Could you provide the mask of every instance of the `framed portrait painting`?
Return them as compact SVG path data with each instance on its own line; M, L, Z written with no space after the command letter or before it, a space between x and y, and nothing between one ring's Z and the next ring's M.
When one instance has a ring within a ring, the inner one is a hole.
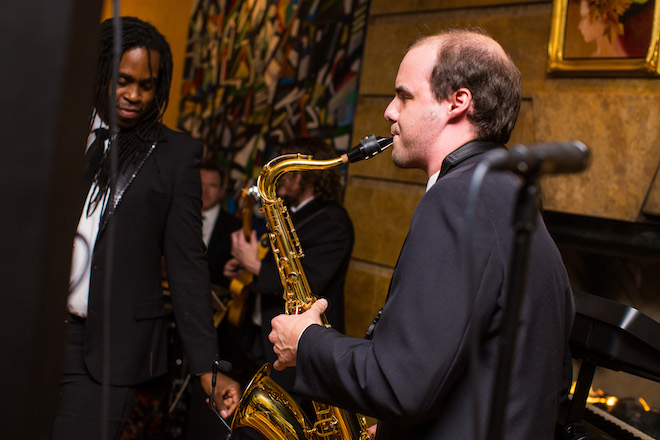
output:
M554 0L549 50L548 71L557 74L611 76L660 76L658 45L660 16L659 8L660 0Z

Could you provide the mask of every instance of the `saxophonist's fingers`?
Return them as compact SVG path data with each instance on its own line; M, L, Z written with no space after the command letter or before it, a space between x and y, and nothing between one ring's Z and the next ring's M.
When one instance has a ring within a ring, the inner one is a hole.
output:
M278 357L277 361L274 362L273 367L277 370L296 365L297 349L297 345L300 337L306 328L314 324L322 325L321 315L326 309L328 304L326 299L319 299L305 312L298 315L281 315L277 316L271 320L271 326L272 330L268 336L269 341L273 344L273 350Z
M296 365L296 342L299 331L296 324L301 315L279 315L271 321L272 330L268 336L269 341L273 344L273 350L278 358L273 364L273 368L277 370L282 370L287 367Z
M317 315L319 322L320 320L320 315L324 313L328 306L328 303L326 299L322 298L314 302L310 308L310 311L315 311L313 312Z

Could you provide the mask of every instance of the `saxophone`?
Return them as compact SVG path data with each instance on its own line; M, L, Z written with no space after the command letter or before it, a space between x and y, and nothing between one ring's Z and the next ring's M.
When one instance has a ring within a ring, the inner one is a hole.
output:
M265 213L268 225L270 242L276 260L281 281L284 288L285 314L299 314L310 308L317 298L311 291L300 261L304 254L288 211L276 193L277 182L282 175L290 171L323 170L373 157L392 145L392 137L384 138L371 135L361 139L359 145L337 158L329 160L313 160L312 155L290 154L277 157L266 164L257 180L257 187L262 200L261 211ZM245 390L237 408L231 426L232 433L238 427L252 427L269 440L369 440L367 421L363 416L319 402L312 402L317 419L312 425L295 401L270 377L271 365L266 363L255 375ZM326 317L322 315L323 324L329 327Z

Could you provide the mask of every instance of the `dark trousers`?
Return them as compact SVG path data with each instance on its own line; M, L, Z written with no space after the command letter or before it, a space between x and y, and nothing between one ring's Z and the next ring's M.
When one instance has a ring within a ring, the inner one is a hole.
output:
M207 396L198 380L192 380L190 385L192 390L191 394L185 438L187 440L222 440L227 437L228 431L219 419L217 415L210 409L205 401ZM232 423L230 418L227 423Z
M230 433L227 429L204 401L206 395L198 381L191 381L191 387L192 389L189 416L186 431L185 440L226 440ZM231 433L231 440L268 440L256 431L250 428L242 427ZM232 420L230 417L226 422L230 425Z
M100 439L115 440L120 438L125 423L135 403L136 393L135 389L128 387L118 387L108 386L104 392L103 386L90 376L84 361L83 345L85 329L84 319L72 318L67 321L67 338L65 347L63 371L59 394L59 410L54 420L50 436L50 440L81 440Z

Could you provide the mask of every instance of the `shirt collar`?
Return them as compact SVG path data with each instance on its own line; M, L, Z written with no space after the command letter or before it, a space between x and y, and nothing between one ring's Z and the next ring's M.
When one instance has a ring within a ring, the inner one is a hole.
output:
M297 212L298 211L313 200L316 197L312 196L298 205L294 207L289 207L290 211L293 213Z
M207 210L202 212L203 219L207 220L205 221L211 220L215 220L218 216L221 209L221 206L218 202L218 204L211 208Z
M424 191L428 191L437 181L440 173L440 170L437 171L437 172L432 175L429 179L427 183L426 190Z
M91 129L87 141L87 150L96 139L96 135L95 130L102 128L108 128L108 126L100 117L97 112L92 122Z

